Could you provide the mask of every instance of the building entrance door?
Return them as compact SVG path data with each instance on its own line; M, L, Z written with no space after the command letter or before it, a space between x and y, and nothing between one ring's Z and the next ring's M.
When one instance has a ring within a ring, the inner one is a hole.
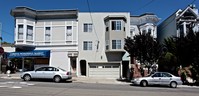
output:
M72 76L77 76L76 71L76 58L74 57L69 58L72 60L70 60L71 62L71 68Z

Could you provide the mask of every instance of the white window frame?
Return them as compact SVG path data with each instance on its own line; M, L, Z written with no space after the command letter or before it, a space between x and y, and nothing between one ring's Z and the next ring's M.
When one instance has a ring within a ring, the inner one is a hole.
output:
M65 32L66 36L66 40L69 41L67 40L72 41L72 36L73 32L72 34L73 30L73 27L71 26L66 26L66 34ZM71 29L68 28L71 27Z
M83 41L83 50L92 50L92 41Z
M122 29L122 21L120 20L115 20L111 21L111 26L112 28L111 29L115 31L121 31ZM114 22L115 22L115 23L114 24Z
M47 27L45 27L45 42L50 42L51 38L51 33L52 27ZM48 28L50 29L48 30L47 28Z
M20 40L23 40L24 29L24 25L22 24L20 24L16 27L18 27L18 31L17 34L18 32L18 37L16 37ZM20 28L19 25L20 26L22 26L21 30Z
M122 48L121 45L121 40L112 40L112 49L121 49Z
M83 26L83 31L86 32L92 32L93 30L93 24L91 23L84 23Z
M27 41L33 41L33 26L29 25L27 25L27 30L26 37ZM31 28L30 30L28 29ZM30 38L29 39L29 37L30 37Z

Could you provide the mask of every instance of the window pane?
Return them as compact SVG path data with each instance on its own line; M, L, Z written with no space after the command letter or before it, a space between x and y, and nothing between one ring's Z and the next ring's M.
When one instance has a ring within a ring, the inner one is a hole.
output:
M27 40L33 40L33 26L29 26L28 24L27 29L27 38L26 36Z
M50 41L50 33L51 27L45 27L45 41Z
M92 24L90 23L85 23L84 26L84 32L92 32Z
M23 25L18 25L18 39L23 39Z
M121 21L112 21L112 30L117 30L115 31L120 30L121 30L122 25L121 27Z
M87 42L84 42L84 44L83 49L86 50L87 50Z
M116 28L116 24L115 23L117 22L113 21L112 22L112 30L115 30Z
M72 26L67 26L66 31L66 40L72 40Z
M121 49L121 40L112 40L112 49Z
M84 47L83 45L83 50L92 50L92 41L84 41L83 43Z
M116 49L116 40L112 40L112 49Z

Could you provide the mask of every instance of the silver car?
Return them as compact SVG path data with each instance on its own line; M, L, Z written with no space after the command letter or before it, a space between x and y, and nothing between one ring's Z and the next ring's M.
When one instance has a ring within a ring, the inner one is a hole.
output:
M72 77L71 72L68 72L63 69L55 67L41 67L33 71L28 71L24 72L21 74L21 78L25 81L28 81L32 79L51 79L55 81L56 82L60 82L62 80L72 79Z
M176 85L181 85L182 83L181 78L173 75L167 72L155 72L155 73L147 77L133 78L135 79L131 80L132 83L136 85L139 85L144 87L148 85L165 85L169 86L173 88L175 88L178 86Z

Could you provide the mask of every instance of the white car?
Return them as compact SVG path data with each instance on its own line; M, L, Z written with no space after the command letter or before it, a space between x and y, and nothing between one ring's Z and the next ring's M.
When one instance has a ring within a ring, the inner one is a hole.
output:
M71 72L68 72L63 69L55 67L41 67L33 71L28 71L24 72L21 74L21 78L25 81L30 81L32 79L51 79L55 81L56 82L60 82L62 80L72 79L72 77Z
M169 86L173 88L175 88L178 86L176 85L181 85L182 83L181 78L173 75L167 72L155 72L155 73L147 77L133 78L135 79L131 80L132 83L136 85L139 85L144 87L148 85L165 85Z

